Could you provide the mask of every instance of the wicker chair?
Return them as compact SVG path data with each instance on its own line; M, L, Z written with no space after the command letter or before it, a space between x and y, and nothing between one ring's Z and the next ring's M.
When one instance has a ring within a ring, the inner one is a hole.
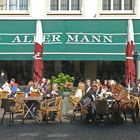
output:
M0 107L3 108L2 99L7 99L8 97L9 92L7 91L1 91L0 94L0 100L1 98L0 103Z
M8 97L9 92L7 91L1 91L0 94L0 99L7 99Z
M39 120L41 123L42 119L42 113L45 113L46 115L47 124L48 123L50 111L51 112L57 113L56 114L62 124L61 114L61 110L62 98L61 96L58 97L56 97L55 100L48 100L50 101L47 100L43 101L42 105L41 106L38 114L39 116Z
M13 99L9 99L11 98L7 99L2 99L2 103L4 111L1 121L1 125L3 122L4 118L6 114L9 114L10 125L14 123L14 114L21 114L22 116L22 121L24 125L24 98L15 97L17 98Z
M17 92L15 96L17 98L24 98L25 96L24 92Z

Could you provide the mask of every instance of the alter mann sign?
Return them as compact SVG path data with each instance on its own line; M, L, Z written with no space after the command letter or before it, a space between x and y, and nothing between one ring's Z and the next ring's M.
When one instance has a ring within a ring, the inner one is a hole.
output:
M107 35L105 34L85 33L65 33L67 34L61 33L44 33L43 40L44 44L85 44L83 43L88 44L92 43L90 44L98 43L112 43L113 41L113 36L108 34ZM20 35L12 35L11 40L9 43L34 43L35 39L35 36L30 34L20 34L22 35L18 34Z

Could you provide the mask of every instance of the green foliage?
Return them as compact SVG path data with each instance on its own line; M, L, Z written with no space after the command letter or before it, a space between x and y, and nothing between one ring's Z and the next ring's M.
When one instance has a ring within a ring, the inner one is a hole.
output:
M67 84L69 83L73 83L75 79L73 79L75 78L70 76L70 75L62 73L61 73L58 75L56 76L58 77L52 76L51 81L52 85L53 83L57 83L59 87L59 89L61 89L63 91L68 91Z

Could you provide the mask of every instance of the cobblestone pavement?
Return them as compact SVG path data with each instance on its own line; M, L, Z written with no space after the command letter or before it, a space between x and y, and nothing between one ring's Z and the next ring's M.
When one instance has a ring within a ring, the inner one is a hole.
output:
M81 124L78 120L72 124L70 123L68 119L63 119L63 125L58 122L49 122L49 124L44 123L40 124L37 124L33 121L25 121L25 125L18 123L20 122L15 122L15 124L11 126L9 126L7 121L5 121L3 125L0 125L0 140L140 140L140 123L134 124L132 122L126 123L122 125L98 125L96 126L92 124Z

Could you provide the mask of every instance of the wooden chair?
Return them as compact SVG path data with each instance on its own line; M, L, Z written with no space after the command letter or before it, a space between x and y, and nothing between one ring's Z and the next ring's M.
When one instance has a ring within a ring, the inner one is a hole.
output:
M10 125L14 123L14 114L21 114L22 116L22 121L24 125L24 98L20 98L18 97L14 99L12 98L13 99L8 98L10 99L2 99L3 107L4 111L1 121L1 125L3 122L4 118L6 114L9 114Z
M73 108L73 112L72 116L71 123L75 120L76 116L76 113L79 112L80 112L81 118L81 123L83 119L84 110L82 108L82 104L80 103L80 99L78 97L70 96L70 103L72 104Z
M110 116L112 113L112 111L108 109L108 105L107 100L99 100L95 101L96 114L95 123L99 122L99 123L104 120L105 123L109 121L110 120Z
M45 99L41 101L40 106L42 109L47 107L51 107L51 106L55 105L55 98L51 98L53 99Z
M25 96L24 92L17 92L15 96L15 98L24 98Z
M2 98L3 99L7 99L8 97L9 92L7 91L1 91L0 94L0 100L1 98L0 103L0 107L3 108Z
M120 103L120 109L122 112L124 116L124 119L127 123L127 114L130 114L134 123L138 122L140 117L140 104L139 97L136 97L132 95L130 95L130 99L128 100L121 100Z
M0 99L7 99L8 97L9 92L7 91L1 91L0 94Z
M61 110L62 98L60 95L58 98L57 96L53 102L53 100L49 102L50 101L45 101L44 104L44 106L41 106L39 112L39 120L42 121L42 113L45 113L46 115L47 124L48 123L50 111L51 112L57 113L56 114L62 124L61 114ZM54 101L54 105L53 103ZM50 105L51 103L51 107Z

